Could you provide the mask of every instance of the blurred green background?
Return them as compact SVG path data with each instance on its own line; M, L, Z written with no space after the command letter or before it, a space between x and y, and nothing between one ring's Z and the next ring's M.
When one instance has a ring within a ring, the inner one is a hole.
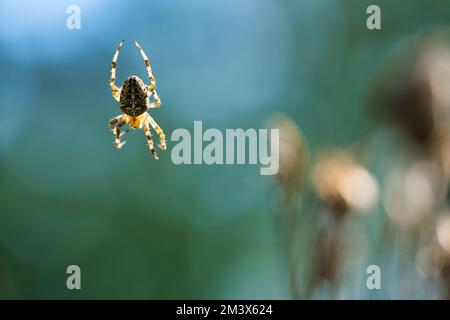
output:
M75 1L22 1L2 0L0 8L0 299L90 298L185 299L292 299L280 218L281 196L275 177L259 175L259 166L249 165L240 166L174 165L170 158L170 133L177 128L193 129L193 120L202 120L204 128L264 128L272 114L283 113L300 128L309 146L312 162L317 151L329 145L344 147L363 142L371 158L365 162L381 182L387 165L390 139L376 133L378 119L369 109L374 84L388 56L404 39L449 24L450 2L437 0L383 1L341 0L239 0ZM352 237L364 243L364 251L357 263L346 266L336 298L427 298L431 295L421 274L415 272L406 290L400 277L404 272L397 257L395 241L388 242L382 251L370 252L379 243L381 226L387 220L380 200L370 214L358 217L350 228ZM159 151L160 161L154 161L146 147L142 131L128 133L126 147L115 151L108 121L120 112L108 85L111 60L118 42L125 38L117 69L118 84L133 73L146 80L144 64L133 44L136 39L149 54L163 106L151 113L169 137L167 152ZM365 289L368 264L379 264L383 270L382 291L375 294ZM82 272L82 290L69 291L66 287L66 267L72 264L80 265ZM381 6L382 30L371 31L366 28L366 9L371 3ZM81 7L81 30L68 30L66 9L71 3ZM307 236L316 226L300 219L299 224L310 232L298 233L300 244L315 246ZM313 215L314 192L307 187L301 209ZM329 297L320 286L309 298ZM300 255L299 264L308 264L310 257ZM300 276L298 285L305 283Z

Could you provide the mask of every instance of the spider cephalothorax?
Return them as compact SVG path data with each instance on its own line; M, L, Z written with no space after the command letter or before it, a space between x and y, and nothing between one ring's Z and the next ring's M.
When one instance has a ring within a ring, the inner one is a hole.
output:
M150 81L150 85L146 85L139 77L135 76L128 77L124 82L122 87L116 87L115 82L116 68L119 52L123 44L123 39L118 46L112 62L110 84L113 96L119 103L120 109L123 114L116 117L111 120L109 125L115 136L115 145L118 150L125 144L125 141L121 141L122 136L131 129L139 128L145 131L148 145L154 158L158 159L153 143L152 135L150 129L150 125L160 137L160 142L158 146L161 150L166 150L166 142L164 133L154 120L147 112L148 109L160 107L161 101L156 91L156 82L148 59L145 53L136 41L135 44L142 56L146 65L148 76ZM121 133L121 128L127 124L130 126L126 131ZM153 97L153 101L149 102L151 97Z

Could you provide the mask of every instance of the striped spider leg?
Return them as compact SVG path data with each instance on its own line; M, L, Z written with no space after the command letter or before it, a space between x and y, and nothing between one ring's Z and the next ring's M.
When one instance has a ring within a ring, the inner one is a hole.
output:
M120 94L121 88L116 86L115 84L116 76L116 70L117 62L120 50L122 48L124 40L122 40L117 47L115 54L114 54L111 66L110 86L112 90L112 94L115 100L120 101Z
M159 108L161 104L161 101L156 90L156 81L152 71L151 65L147 56L143 49L141 47L137 41L135 44L141 54L141 55L144 60L149 80L150 80L150 84L148 87L147 93L149 98L150 99L152 95L154 100L150 104L150 100L149 101L148 108L151 109L155 108ZM162 130L151 116L147 114L148 121L152 127L158 135L160 140L158 147L162 150L166 150L166 139L164 134Z
M116 149L120 149L127 142L125 141L121 141L121 139L126 133L130 131L130 128L128 128L123 132L121 132L121 128L126 125L129 124L129 120L127 116L123 114L122 114L110 120L109 125L110 128L115 136L115 145Z

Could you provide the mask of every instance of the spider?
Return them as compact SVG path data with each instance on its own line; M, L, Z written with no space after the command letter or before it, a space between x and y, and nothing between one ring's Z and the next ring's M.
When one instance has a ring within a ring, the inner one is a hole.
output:
M161 101L156 91L156 82L147 56L139 44L135 42L136 47L140 52L144 60L151 85L147 85L137 76L131 76L126 79L121 87L115 86L117 60L124 41L122 40L118 46L112 60L110 84L112 91L112 95L119 103L122 114L110 120L109 126L115 136L115 148L120 149L127 142L120 139L132 129L143 129L146 135L148 146L154 158L158 161L158 157L153 142L152 134L150 130L150 126L153 128L159 137L160 142L157 146L162 150L166 150L166 139L162 130L151 116L147 112L147 110L160 107ZM121 132L122 127L128 124L129 126L126 131ZM152 103L149 99L153 96Z

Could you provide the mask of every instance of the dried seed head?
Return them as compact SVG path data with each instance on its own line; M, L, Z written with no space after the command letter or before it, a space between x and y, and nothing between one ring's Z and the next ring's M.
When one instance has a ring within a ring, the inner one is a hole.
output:
M435 163L428 161L417 162L405 168L397 168L393 170L388 175L385 191L383 198L383 202L387 215L396 225L409 229L413 229L421 227L424 221L429 220L430 216L443 199L445 187L439 167Z
M290 198L298 196L305 181L305 175L308 157L308 146L299 128L292 119L284 115L276 114L269 119L269 127L279 129L279 170L277 176L277 181L286 197Z
M384 67L385 72L380 78L379 84L375 90L374 109L382 118L392 124L419 146L427 148L434 145L436 137L441 129L447 126L450 116L450 67L450 47L447 42L449 32L440 30L428 35L415 37L404 42L391 56Z
M363 212L370 208L378 199L378 186L375 179L365 168L360 165L346 152L337 150L338 151L330 151L322 153L318 158L317 163L313 171L313 184L318 195L325 203L341 212L351 211L358 212Z

